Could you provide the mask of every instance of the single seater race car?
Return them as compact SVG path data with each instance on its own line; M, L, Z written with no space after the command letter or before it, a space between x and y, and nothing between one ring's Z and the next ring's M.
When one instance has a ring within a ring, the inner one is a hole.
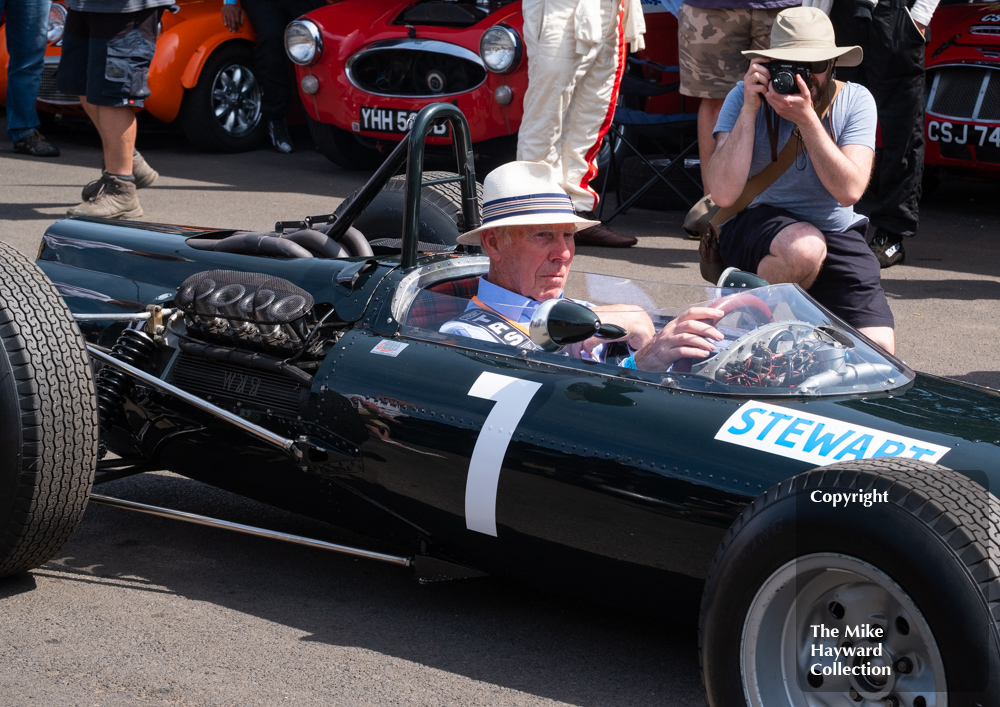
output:
M959 0L942 0L932 19L925 62L928 90L925 123L925 186L932 191L946 173L964 177L994 179L1000 178L1000 7L995 3L972 3Z
M156 50L148 74L149 95L142 109L164 123L176 123L192 143L206 151L235 152L253 149L263 139L266 129L261 112L261 89L256 77L253 62L253 48L256 38L248 21L235 33L231 33L223 23L221 13L222 0L178 0L163 11ZM67 95L57 89L56 82L67 10L61 0L55 0L50 11L47 49L37 105L44 115L61 113L84 116L78 96ZM5 101L8 57L5 31L0 26L0 102Z
M526 340L482 341L441 333L441 324L465 313L489 262L481 253L421 241L424 139L445 119L454 138L459 173L426 180L457 187L462 229L480 224L468 128L455 106L437 103L419 112L410 133L363 188L334 214L278 223L272 234L74 218L48 227L35 263L0 245L0 576L27 571L53 558L90 501L221 526L213 519L91 492L106 480L160 468L391 541L397 554L281 536L318 547L411 568L423 582L497 573L570 592L682 612L701 593L700 643L705 684L712 706L901 705L908 707L1000 704L1000 590L996 485L1000 471L1000 393L913 372L790 284L746 286L752 279L730 274L716 287L694 287L575 273L563 299L548 300L535 311ZM598 335L612 341L623 332L601 322L592 304L630 304L661 325L699 301L726 312L715 324L726 337L713 356L652 373L564 355L566 347ZM404 204L394 253L378 254L356 225L407 156ZM226 525L246 532L275 536L265 529Z

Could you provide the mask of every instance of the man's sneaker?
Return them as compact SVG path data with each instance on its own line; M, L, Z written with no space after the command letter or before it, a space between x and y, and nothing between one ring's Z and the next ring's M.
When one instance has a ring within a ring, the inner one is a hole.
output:
M285 120L268 120L268 134L272 145L279 153L291 153L293 150L293 144Z
M67 216L81 216L114 219L133 219L143 216L143 211L138 201L135 183L126 181L112 175L104 174L100 180L95 197L67 210Z
M601 224L599 224L576 232L574 239L577 245L611 247L629 247L637 244L637 239L617 232ZM579 216L592 220L598 220L593 212L579 212Z
M882 269L890 267L894 265L903 263L905 259L905 253L902 242L902 236L877 228L870 244L871 249L875 255Z
M34 130L13 143L15 153L25 154L37 157L56 157L60 155L59 149L50 143L42 136L38 130Z
M133 176L135 180L136 189L141 189L152 185L160 174L147 163L139 152L135 151L133 157ZM97 193L101 183L101 179L97 179L87 184L82 190L81 195L83 201L90 201ZM102 179L105 173L102 165Z

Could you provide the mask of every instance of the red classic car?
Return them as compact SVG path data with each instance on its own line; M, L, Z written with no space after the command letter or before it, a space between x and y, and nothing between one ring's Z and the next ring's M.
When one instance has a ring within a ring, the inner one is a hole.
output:
M942 0L930 26L930 39L925 60L928 89L926 119L925 185L932 189L944 171L975 177L1000 178L1000 3L983 4Z
M163 122L178 124L189 140L200 148L213 151L231 152L253 149L264 136L265 126L261 118L261 90L254 73L252 47L256 40L248 21L236 35L226 30L221 17L222 0L178 0L163 13L156 51L149 70L148 83L151 94L145 101L144 110ZM59 66L66 11L65 6L58 1L53 3L49 20L48 45L38 102L39 109L46 113L83 114L78 97L57 91L55 77ZM5 101L8 58L5 32L0 26L0 105Z
M348 169L370 168L380 163L379 143L398 142L411 117L426 105L444 100L457 105L468 119L472 139L481 151L510 149L522 118L522 100L527 84L527 63L523 48L520 0L395 0L388 2L344 0L314 11L292 22L285 31L286 51L296 67L301 97L308 115L311 132L320 151L333 162ZM647 27L645 58L674 66L677 62L677 19L657 0L642 0ZM681 97L676 93L656 98L646 109L664 112L680 112ZM442 125L437 142L448 142Z

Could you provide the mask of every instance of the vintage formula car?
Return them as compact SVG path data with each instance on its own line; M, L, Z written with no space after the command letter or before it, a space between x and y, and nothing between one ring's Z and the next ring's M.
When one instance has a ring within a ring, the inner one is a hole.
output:
M523 112L522 100L527 86L527 58L524 48L520 0L390 0L374 3L363 0L343 0L315 10L290 23L285 32L286 51L297 69L299 88L312 136L319 150L332 162L347 169L371 169L383 161L378 147L396 144L408 130L408 122L421 108L444 99L459 107L468 118L472 139L479 153L512 156ZM647 29L647 47L642 57L666 65L677 65L677 18L658 0L647 0L642 3ZM698 99L683 99L677 91L649 98L649 112L676 113L695 111ZM661 83L677 82L676 68L654 78ZM448 143L441 125L431 141L436 144Z
M254 72L252 48L256 38L248 21L235 33L231 33L223 23L221 13L222 0L178 0L163 13L156 51L148 75L149 95L143 109L160 121L177 124L192 143L206 151L236 152L252 149L260 143L266 130L261 113L261 89ZM66 9L61 0L55 0L50 11L47 49L37 107L44 113L84 115L78 98L58 91L55 78L59 66ZM5 100L8 58L5 31L0 26L0 104Z
M952 0L943 0L934 15L931 25L925 63L928 85L925 125L926 145L925 156L926 186L932 190L946 172L966 177L1000 179L1000 46L1000 10L995 3L974 3Z
M736 276L707 289L574 273L563 299L549 300L534 313L526 340L482 341L439 332L441 323L465 313L489 260L476 252L426 245L420 239L423 139L444 119L455 138L459 174L428 180L456 186L465 229L480 223L468 130L456 107L439 103L420 112L409 135L363 188L334 215L281 223L269 234L84 219L61 220L46 229L35 264L0 245L0 576L24 572L53 558L90 501L222 526L223 522L91 492L92 485L152 469L165 469L390 541L397 554L283 536L310 545L410 567L423 582L496 573L605 600L677 610L701 594L701 651L705 685L712 706L892 705L910 707L1000 705L1000 590L996 485L1000 474L1000 393L915 372L820 307L795 285L749 287ZM591 305L628 303L662 324L696 302L710 302L727 313L716 324L726 337L712 357L651 373L563 355L564 347L594 336L621 335L600 320ZM357 228L359 216L406 161L405 201L395 252L378 255Z

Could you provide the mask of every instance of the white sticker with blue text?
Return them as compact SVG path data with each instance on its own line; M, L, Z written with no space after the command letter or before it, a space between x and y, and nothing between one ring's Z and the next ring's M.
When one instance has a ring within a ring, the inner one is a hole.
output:
M821 466L849 460L882 457L896 457L938 462L951 448L908 437L796 410L754 401L750 401L741 406L724 424L715 436L715 439Z

